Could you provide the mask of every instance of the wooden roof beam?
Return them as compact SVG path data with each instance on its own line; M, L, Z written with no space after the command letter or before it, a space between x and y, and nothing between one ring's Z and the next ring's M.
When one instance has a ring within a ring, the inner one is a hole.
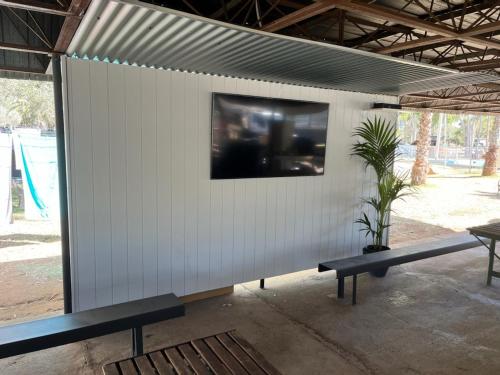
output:
M424 101L419 101L420 103L432 101L453 101L465 103L495 103L500 104L500 98L496 99L482 100L469 99L464 97L456 98L458 97L444 97L434 96L422 94L412 94L410 95L405 95L408 97L421 98L426 100ZM416 103L416 101L414 101L410 103Z
M478 12L482 10L490 8L497 5L497 0L491 0L487 1L481 0L471 0L466 3L457 5L449 9L434 12L432 17L428 14L418 16L419 19L424 20L433 20L445 21L465 15ZM392 36L398 34L380 30L379 34L371 36L367 41L366 37L360 37L350 40L349 45L356 46L359 44L364 44L368 42ZM395 26L402 26L400 25L392 25Z
M485 47L498 48L500 47L500 43L481 37L475 37L478 35L494 32L500 30L500 21L498 21L475 27L471 29L460 33L456 33L456 37L432 36L397 44L379 49L374 51L375 52L383 54L387 54L398 51L406 50L410 48L415 48L448 41L460 40L481 45Z
M488 70L500 68L500 58L498 59L487 60L481 61L475 61L464 63L447 65L447 67L457 69L461 71L475 71Z
M442 37L448 37L449 40L458 39L486 47L491 48L500 48L500 42L474 36L486 33L499 29L500 21L479 26L464 32L458 32L442 25L419 19L418 17L403 13L395 9L379 5L365 3L358 0L329 0L328 5L334 5L338 8L367 15L389 21L399 23L421 30L425 30L437 34ZM391 48L400 48L397 50L407 49L406 43L401 43L395 46L391 46ZM378 53L389 53L382 50ZM435 43L434 39L431 43Z
M451 56L440 60L439 64L452 63L456 62L457 61L476 58L481 58L484 56L500 56L500 50L496 49L487 49L483 51L472 52L458 55Z
M81 21L81 19L86 11L92 0L72 0L70 5L68 9L71 15L66 17L63 24L54 48L55 52L60 53L65 53L68 48L75 33Z
M47 55L53 52L49 48L43 47L31 46L12 43L0 42L0 50L5 50L30 53L43 54Z
M437 109L401 104L403 110L409 111L420 112L425 112L448 113L455 113L459 114L466 113L482 115L495 115L500 114L500 110L493 108L480 108L476 110L467 108L461 109L450 109L446 108L442 109Z
M433 105L433 104L427 106L424 108L432 108L436 109L440 108L461 107L467 107L471 109L490 108L500 108L500 102L492 103L483 103L480 102L476 103L457 103L437 104ZM480 104L475 107L468 107L472 105L477 105L475 104ZM410 104L412 103L408 103L406 104Z
M333 0L318 0L313 3L286 15L282 17L263 26L261 30L269 32L275 32L297 23L326 12L336 7Z
M17 67L4 65L0 65L0 71L12 72L21 73L29 73L46 75L46 71L43 69L32 68L22 67L23 68Z
M48 3L42 1L34 0L0 0L0 6L19 9L50 14L61 16L65 16L70 15L67 9L64 9L57 5Z

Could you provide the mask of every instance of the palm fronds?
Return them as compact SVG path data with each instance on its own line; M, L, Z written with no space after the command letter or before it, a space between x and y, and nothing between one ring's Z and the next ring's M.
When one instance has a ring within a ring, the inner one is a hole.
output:
M408 173L398 174L393 172L393 165L399 154L397 150L401 141L398 137L396 127L376 116L373 121L369 120L363 122L361 127L356 128L353 135L361 138L361 141L356 142L352 148L352 155L360 157L364 160L366 168L373 167L377 177L377 196L363 199L363 202L370 207L376 214L373 222L369 217L367 213L363 212L361 218L354 222L362 225L360 231L365 232L366 236L371 236L373 241L373 245L381 248L383 244L383 236L386 229L390 227L389 220L389 214L391 210L391 205L394 200L402 198L409 194L408 188L411 186L406 182L408 177Z
M364 159L366 169L370 166L375 170L379 181L387 171L391 170L395 160L399 155L397 150L400 143L401 142L397 135L397 128L379 117L375 117L373 121L369 119L362 123L361 127L356 128L353 135L361 138L362 140L355 143L352 148L352 155L360 157Z

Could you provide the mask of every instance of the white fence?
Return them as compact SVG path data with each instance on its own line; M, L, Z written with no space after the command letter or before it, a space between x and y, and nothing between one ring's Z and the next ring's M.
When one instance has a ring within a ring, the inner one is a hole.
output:
M484 164L484 156L488 149L486 146L468 147L444 146L429 146L429 159L432 164L441 164L445 166L454 167L482 168ZM416 146L405 144L399 147L399 151L402 159L411 160L415 159L416 153ZM498 157L500 161L500 151Z

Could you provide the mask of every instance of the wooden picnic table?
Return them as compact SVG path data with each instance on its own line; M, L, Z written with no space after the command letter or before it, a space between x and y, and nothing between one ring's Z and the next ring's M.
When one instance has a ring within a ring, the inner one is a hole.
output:
M500 278L500 272L494 270L494 261L495 257L500 259L500 256L495 252L496 246L496 241L500 241L500 222L475 227L467 228L471 235L475 236L489 251L489 259L487 279L487 285L491 285L492 277ZM489 244L485 242L482 238L487 238L490 242Z
M278 371L244 339L234 331L230 331L181 344L105 365L103 369L105 375L119 375L158 374L162 375L187 374L207 375L212 374L218 375L223 374L227 375L236 374L279 375Z

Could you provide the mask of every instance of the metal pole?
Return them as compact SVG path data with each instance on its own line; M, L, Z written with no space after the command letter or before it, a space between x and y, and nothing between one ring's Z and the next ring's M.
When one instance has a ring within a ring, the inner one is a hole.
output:
M66 169L65 141L64 128L63 99L62 88L61 61L59 55L52 55L52 62L53 78L55 113L55 122L58 168L59 194L60 215L61 235L62 261L63 284L64 306L64 314L72 313L71 275L70 270L70 256L69 233L68 210L67 178Z

